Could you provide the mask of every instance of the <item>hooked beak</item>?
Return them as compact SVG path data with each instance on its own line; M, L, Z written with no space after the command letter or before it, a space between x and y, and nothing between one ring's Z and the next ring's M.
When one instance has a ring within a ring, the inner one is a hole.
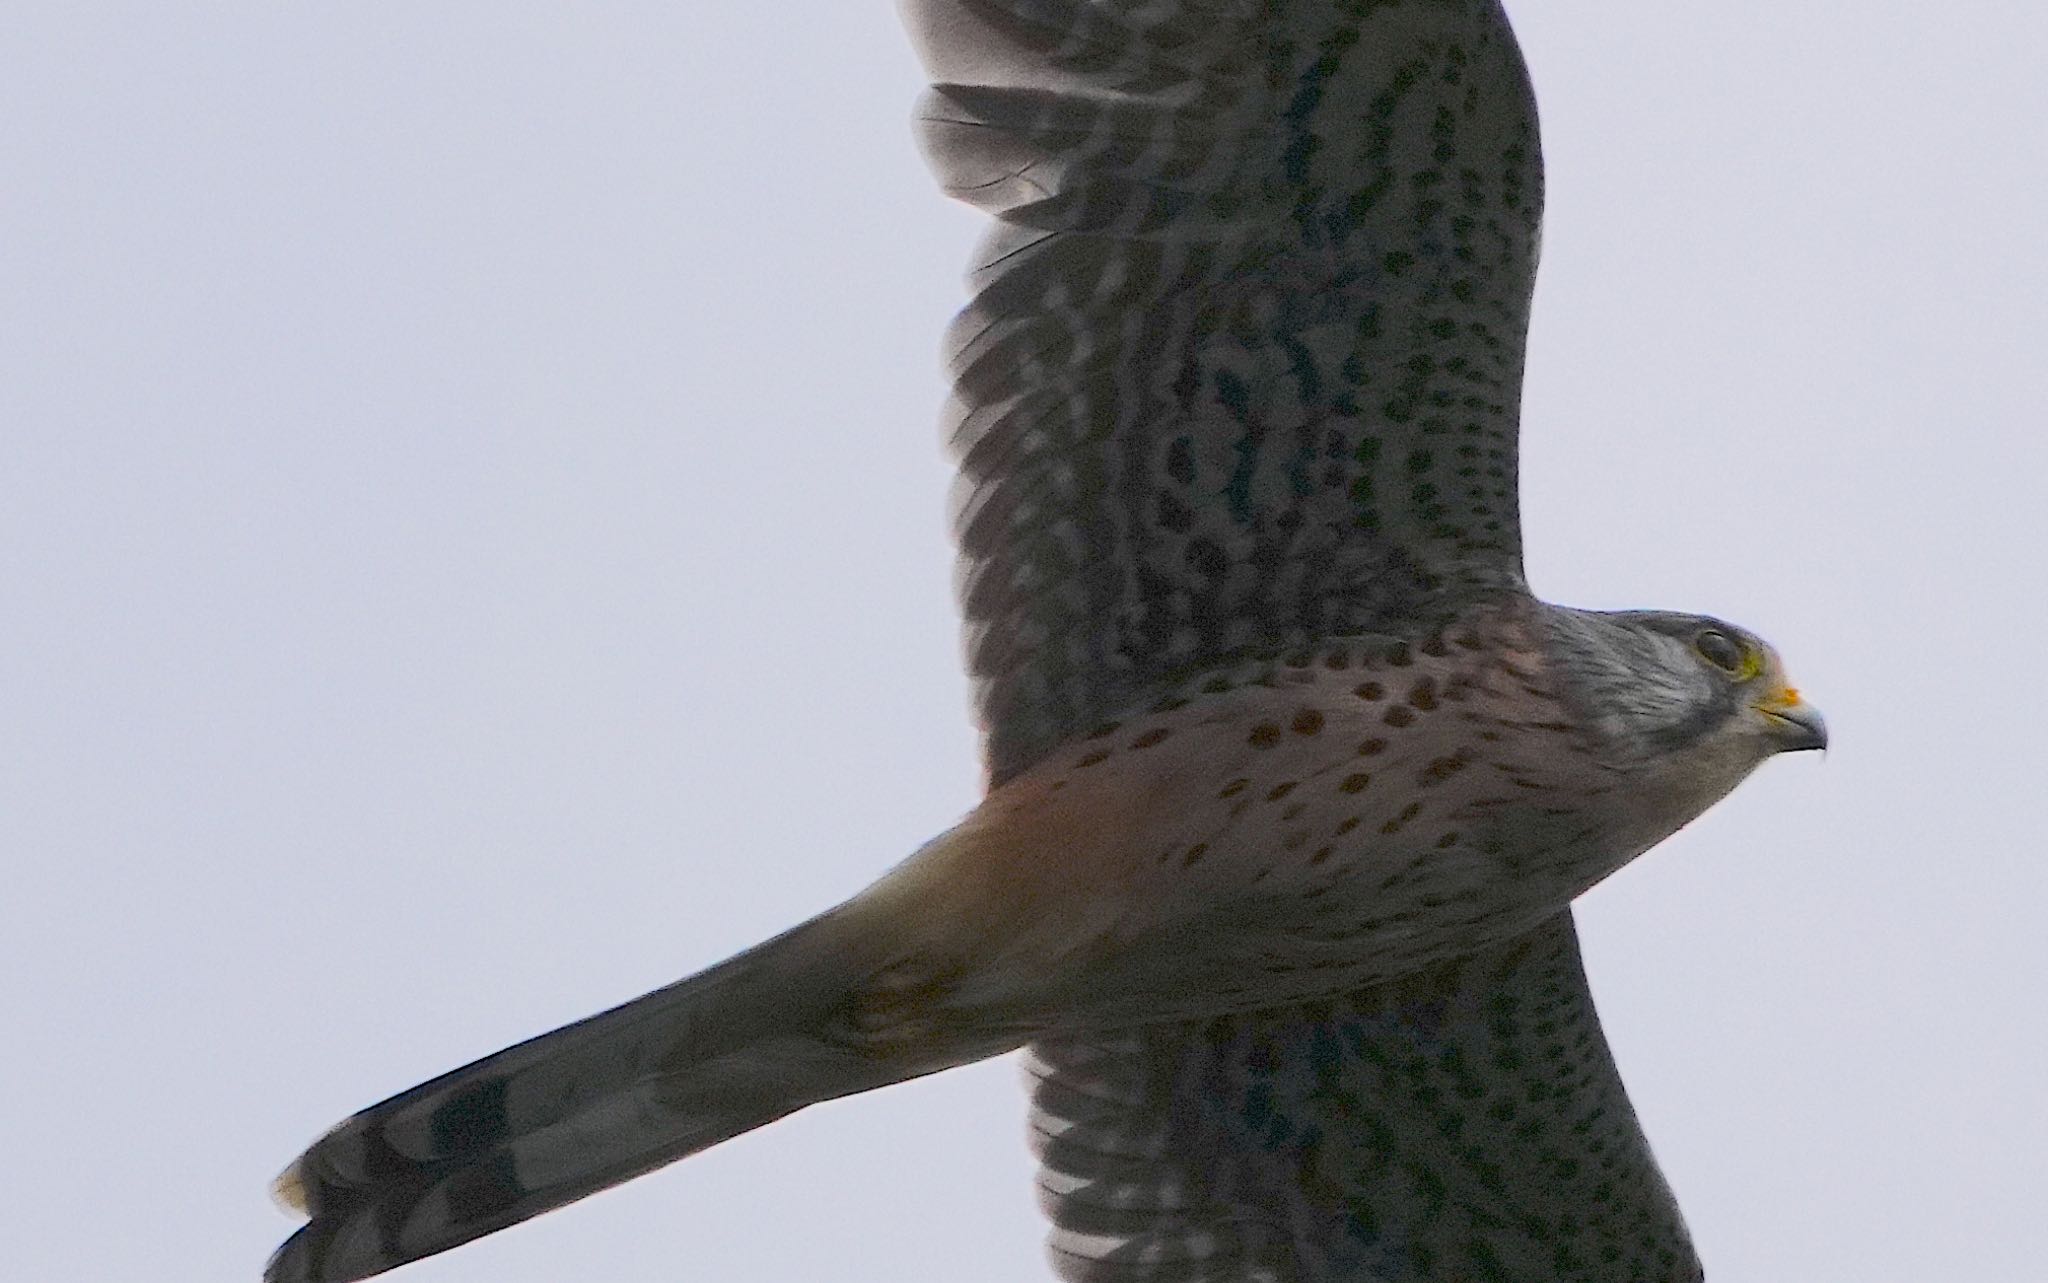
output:
M1796 693L1787 692L1786 696L1759 704L1756 708L1769 720L1769 731L1776 743L1776 752L1788 752L1827 748L1828 734L1825 721L1817 709L1799 699Z

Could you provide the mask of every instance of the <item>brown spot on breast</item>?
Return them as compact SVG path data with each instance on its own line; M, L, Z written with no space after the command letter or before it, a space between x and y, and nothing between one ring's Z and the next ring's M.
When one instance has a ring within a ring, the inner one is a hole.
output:
M1361 823L1361 817L1353 816L1346 819L1337 826L1335 833L1340 836L1354 831Z
M1410 726L1415 721L1415 713L1406 706L1396 706L1388 710L1383 719L1385 724L1398 728Z
M1161 727L1149 730L1132 741L1130 745L1131 749L1144 749L1157 745L1169 737L1171 733L1168 729Z
M1198 843L1188 848L1182 860L1183 867L1191 867L1201 861L1206 854L1208 848L1206 843Z
M1466 768L1469 764L1469 759L1462 754L1434 759L1424 769L1421 774L1422 783L1427 787L1440 783Z
M1419 803L1410 803L1398 815L1381 826L1380 832L1388 836L1398 832L1416 817L1420 813L1421 807Z
M1252 728L1247 739L1249 745L1256 748L1271 748L1279 742L1281 737L1281 728L1275 723L1262 723Z
M1245 778L1239 778L1228 782L1220 792L1218 796L1225 799L1236 796L1244 791L1249 786L1249 780Z
M1359 698L1370 701L1376 701L1382 699L1386 693L1384 688L1379 682L1365 682L1355 688L1354 692Z
M1383 752L1387 746L1387 740L1375 737L1366 740L1359 745L1357 752L1359 756L1368 757L1377 755Z
M1324 715L1315 709L1304 709L1298 713L1292 723L1293 732L1306 736L1312 736L1320 732L1324 724Z
M1435 845L1439 849L1447 849L1457 844L1460 835L1455 831L1451 831L1440 836Z
M1324 846L1315 851L1309 860L1312 865L1319 865L1327 861L1334 854L1334 847Z
M1370 784L1371 778L1369 774L1361 772L1349 775L1339 786L1341 791L1350 794L1355 794L1362 791Z
M1437 706L1437 684L1433 678L1425 677L1420 679L1410 688L1407 698L1409 703L1418 710L1427 711L1434 710Z
M1271 789L1267 796L1267 801L1277 801L1287 796L1297 785L1293 782L1284 782Z
M1105 761L1110 755L1110 750L1098 750L1079 759L1076 763L1076 768L1087 768Z

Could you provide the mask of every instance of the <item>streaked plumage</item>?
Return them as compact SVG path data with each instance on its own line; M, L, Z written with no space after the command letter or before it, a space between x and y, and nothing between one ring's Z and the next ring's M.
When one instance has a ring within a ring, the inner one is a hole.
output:
M1693 615L1579 612L1535 602L1521 579L1514 436L1543 185L1533 101L1515 42L1495 0L905 0L908 20L937 82L918 119L943 185L997 218L949 345L968 650L987 738L990 793L971 815L851 901L700 976L428 1082L346 1120L289 1169L279 1188L313 1219L270 1263L270 1280L358 1279L530 1217L818 1102L1028 1044L1055 1267L1067 1279L1300 1283L1496 1279L1652 1283L1699 1278L1700 1267L1607 1054L1578 963L1570 899L1709 806L1773 752L1821 744L1825 733L1760 640Z
M1034 1046L1026 1063L1035 1080L1033 1127L1055 1260L1065 1278L1101 1283L1162 1279L1363 1279L1386 1283L1462 1279L1672 1279L1697 1274L1684 1224L1630 1110L1588 997L1568 913L1561 913L1520 940L1386 984L1314 1003Z
M960 456L964 604L993 773L998 780L1170 674L1324 636L1443 622L1474 599L1523 593L1516 512L1514 439L1543 187L1534 107L1518 50L1495 3L1280 3L1245 0L915 0L905 10L938 84L919 111L927 149L946 189L999 217L969 278L979 293L952 329L953 443Z

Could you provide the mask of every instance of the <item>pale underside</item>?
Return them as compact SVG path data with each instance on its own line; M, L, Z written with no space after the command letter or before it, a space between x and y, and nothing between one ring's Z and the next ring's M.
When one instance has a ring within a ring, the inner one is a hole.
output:
M919 112L927 148L945 187L998 219L970 277L977 294L951 336L963 601L992 783L1001 784L1170 680L1256 655L1359 632L1420 639L1475 608L1524 595L1514 488L1520 381L1543 195L1534 100L1511 32L1496 0L904 0L936 87ZM1056 1267L1069 1280L1589 1280L1636 1283L1701 1277L1687 1234L1622 1091L1587 992L1567 909L1519 940L1337 1001L1033 1046L1036 1125Z

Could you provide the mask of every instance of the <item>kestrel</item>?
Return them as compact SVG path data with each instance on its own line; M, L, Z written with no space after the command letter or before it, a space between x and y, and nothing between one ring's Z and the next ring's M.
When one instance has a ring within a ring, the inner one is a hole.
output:
M1701 1268L1600 1035L1576 949L1571 900L1706 809L1775 752L1823 746L1826 732L1765 644L1740 627L1695 615L1569 610L1531 597L1521 570L1515 475L1519 389L1543 194L1536 112L1521 56L1497 0L906 0L907 17L936 83L919 114L943 186L996 219L949 342L967 645L986 737L989 790L976 810L852 900L695 977L442 1076L348 1118L280 1177L279 1194L311 1219L270 1261L272 1283L361 1279L524 1220L819 1102L1025 1047L1055 1269L1073 1281L1577 1280L1647 1283L1701 1278Z

